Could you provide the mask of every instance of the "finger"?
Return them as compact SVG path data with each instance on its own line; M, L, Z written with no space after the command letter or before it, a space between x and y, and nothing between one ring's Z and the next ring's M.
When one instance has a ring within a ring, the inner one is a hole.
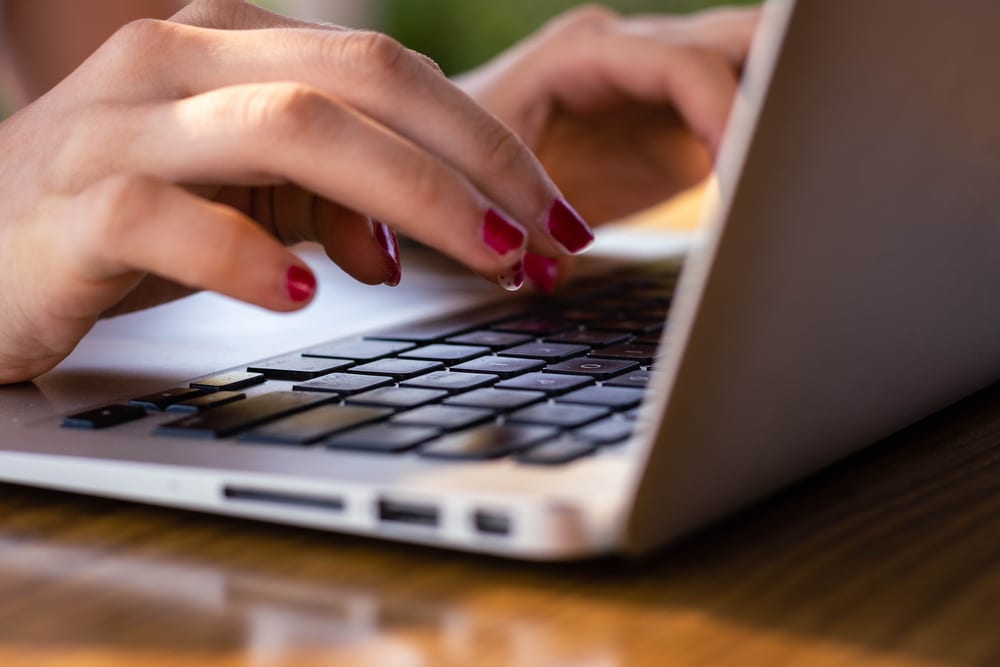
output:
M366 217L296 186L289 184L255 189L259 192L257 205L253 210L253 217L287 246L302 241L315 241L321 244L329 257L347 273L361 282L368 284L384 283L398 277L399 269L381 246L370 222Z
M137 272L148 272L192 288L210 290L275 311L291 311L301 307L310 300L315 290L315 279L304 263L251 219L228 207L206 201L180 188L146 176L119 176L106 179L79 194L80 224L74 226L68 240L79 248L77 266L82 282L93 285L128 279Z
M523 262L527 281L538 291L547 295L553 294L571 283L576 272L577 260L572 256L564 256L557 258L549 258L528 252Z
M587 76L592 79L594 72L606 87L620 91L629 98L650 104L675 107L691 131L705 142L713 153L718 150L738 87L735 73L723 57L708 50L674 45L653 37L611 31L598 34L595 38L601 44L578 45L574 53L563 56L579 60L577 71L588 72ZM590 80L590 86L580 86L570 80L550 82L558 95L567 99L571 106L583 107L606 103L606 96L595 99L588 98L595 84Z
M458 172L426 151L313 88L284 83L230 87L135 113L132 121L144 128L135 132L130 159L140 170L173 182L264 184L294 183L340 205L383 221L426 244L439 249L483 274L495 275L513 265L523 255L526 234Z
M146 276L135 289L131 291L123 298L101 314L101 318L108 318L150 308L188 296L197 292L196 288L181 285L169 280L153 276Z
M545 294L553 294L561 282L561 273L558 259L546 257L529 252L525 256L523 264L527 278L536 289Z
M681 46L691 46L710 49L724 55L734 68L740 69L747 58L760 17L759 7L746 8L720 8L681 16L647 15L634 16L623 20L620 28L623 32L657 37Z
M229 0L230 7L219 7L221 3L205 0L190 3L182 10L170 18L170 22L199 27L223 30L257 30L269 28L289 28L336 31L344 32L352 29L327 22L303 20L269 11L252 3L241 0ZM441 68L432 58L416 51L408 50L413 57L421 61L427 66L443 75Z
M233 30L243 30L288 27L317 29L315 28L344 29L332 24L307 21L271 12L252 3L239 0L194 0L170 18L170 22L209 28Z
M531 233L532 249L550 254L581 251L593 238L588 227L562 199L561 194L527 146L508 128L473 101L423 59L385 35L364 31L308 30L222 31L173 26L171 37L173 67L162 73L158 88L196 94L231 85L285 81L295 81L320 90L413 142L459 172Z
M315 238L324 248L328 257L350 275L364 284L395 286L399 284L401 277L401 268L398 244L394 230L382 223L375 222L364 216L322 199L316 198Z

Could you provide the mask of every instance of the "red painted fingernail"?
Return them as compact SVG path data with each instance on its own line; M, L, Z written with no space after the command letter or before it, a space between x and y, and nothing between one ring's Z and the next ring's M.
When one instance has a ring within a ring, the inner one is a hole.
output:
M386 280L383 284L393 287L397 286L400 282L401 278L401 265L398 241L396 234L392 229L383 223L373 220L372 225L374 238L385 254L390 264L392 272L390 278Z
M576 253L581 251L593 242L595 236L589 227L572 207L562 199L557 199L553 204L549 212L548 225L549 231L555 240L559 242L565 249L572 253Z
M489 209L484 216L483 237L485 244L501 256L518 249L524 245L526 234L523 229L508 220L493 209Z
M519 262L509 270L498 275L498 284L508 291L517 291L523 286L524 280L524 270L522 262Z
M556 259L544 257L528 251L525 256L523 262L525 272L527 276L536 287L542 292L548 294L554 293L558 276L558 263Z
M300 266L294 265L288 269L286 277L286 287L289 298L293 301L299 303L309 300L316 291L316 280L311 271Z

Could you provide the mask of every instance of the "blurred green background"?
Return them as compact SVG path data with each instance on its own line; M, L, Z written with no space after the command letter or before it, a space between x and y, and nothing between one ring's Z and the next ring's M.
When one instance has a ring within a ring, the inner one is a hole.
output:
M587 3L571 0L383 0L379 13L379 27L408 46L433 58L448 73L461 72L481 63L536 29L551 17L570 8ZM610 0L602 3L623 13L658 11L662 12L685 13L723 4L752 4L747 0L731 0L727 3L716 0Z
M257 0L258 4L277 11L333 20L340 16L354 16L361 17L351 26L374 28L389 33L411 48L429 55L448 73L454 74L478 65L538 28L548 19L568 9L585 3L578 0ZM651 11L685 13L721 4L752 4L753 0L607 0L603 3L625 14ZM0 84L0 120L11 108Z

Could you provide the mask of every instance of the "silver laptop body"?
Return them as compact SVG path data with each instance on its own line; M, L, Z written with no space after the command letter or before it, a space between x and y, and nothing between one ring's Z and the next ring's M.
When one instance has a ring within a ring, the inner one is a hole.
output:
M309 249L302 252L322 275L322 294L305 313L279 317L207 294L101 323L63 364L34 383L0 388L0 480L528 559L571 559L612 552L641 553L723 516L1000 378L1000 312L993 297L1000 282L1000 93L994 74L1000 61L1000 5L993 0L967 0L959 7L931 0L800 2L780 0L768 5L718 167L717 203L687 260L632 440L563 466L527 466L510 459L455 463L331 450L151 436L152 427L170 418L156 415L110 429L87 431L60 428L63 415L187 383L193 378L375 328L437 316L497 298L496 292L448 266L421 270L422 257L408 257L403 286L394 290L354 286Z

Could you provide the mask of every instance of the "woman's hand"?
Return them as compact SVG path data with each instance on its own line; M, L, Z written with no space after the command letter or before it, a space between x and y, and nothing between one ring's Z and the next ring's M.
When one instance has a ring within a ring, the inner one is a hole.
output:
M720 9L684 17L642 16L623 18L602 7L589 6L569 12L485 66L458 79L471 96L510 126L539 156L544 166L577 210L592 223L612 220L658 203L706 178L721 139L760 12L756 9ZM545 258L529 256L525 263L530 278L548 292L566 270Z
M508 288L519 286L525 249L553 257L582 249L593 238L522 141L445 78L432 62L380 34L294 22L237 0L196 0L168 22L148 20L127 24L69 77L0 127L0 383L30 379L59 363L103 314L148 306L197 289L208 289L276 311L294 311L310 300L316 285L311 271L283 244L317 240L343 269L364 283L396 283L401 272L393 228L435 247Z

